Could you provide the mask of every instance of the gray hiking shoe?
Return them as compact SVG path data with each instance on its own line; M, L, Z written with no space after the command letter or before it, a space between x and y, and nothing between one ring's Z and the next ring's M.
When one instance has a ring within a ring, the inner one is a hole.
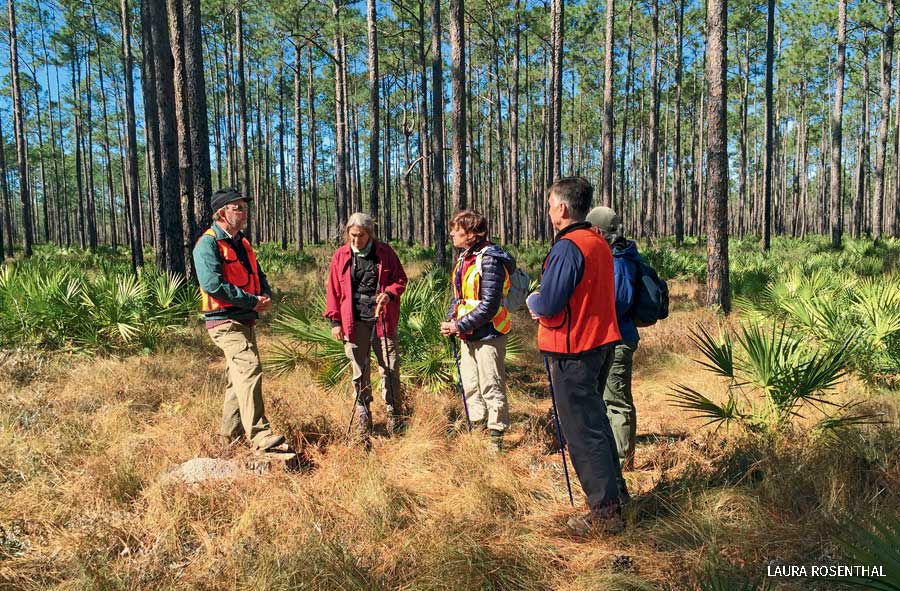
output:
M359 437L363 437L367 438L372 429L372 422L371 413L367 405L361 404L357 404L355 408L356 416L357 417L355 434Z
M489 432L490 444L493 450L497 452L503 452L503 431L498 430L494 429L490 429Z
M392 405L386 405L386 430L389 435L393 435L397 434L401 426L400 418Z

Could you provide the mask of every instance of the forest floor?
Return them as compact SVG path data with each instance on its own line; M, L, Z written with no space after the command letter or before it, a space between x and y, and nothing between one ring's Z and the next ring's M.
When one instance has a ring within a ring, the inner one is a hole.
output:
M181 341L150 354L122 358L16 352L5 354L0 372L0 589L619 589L839 589L839 583L766 577L769 565L842 564L838 538L847 519L881 519L897 510L896 490L900 490L900 400L895 393L870 391L850 378L839 385L839 397L865 397L867 407L884 413L885 423L836 438L813 438L801 428L793 436L769 439L710 429L670 404L667 395L677 382L714 396L724 390L722 381L701 369L687 328L700 324L714 329L719 317L697 305L696 283L672 282L672 317L643 331L635 360L634 389L639 418L636 469L625 474L634 500L626 510L627 533L611 537L578 538L564 528L566 518L583 507L584 499L573 473L575 508L569 506L559 454L555 453L543 367L534 346L534 323L518 312L516 328L527 348L510 371L511 427L505 453L494 454L485 435L465 432L458 396L450 385L441 393L410 391L415 412L403 436L383 436L383 407L376 393L374 447L367 453L344 436L351 403L347 388L324 391L306 370L263 380L268 418L304 456L302 470L243 471L233 478L186 485L162 477L169 469L193 458L250 459L248 449L222 447L216 435L225 381L224 362L198 322ZM271 276L288 293L322 274ZM265 356L277 340L263 323L259 342Z

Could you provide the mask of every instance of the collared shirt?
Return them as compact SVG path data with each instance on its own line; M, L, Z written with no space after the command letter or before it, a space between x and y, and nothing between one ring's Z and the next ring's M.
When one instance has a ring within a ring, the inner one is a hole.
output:
M573 223L557 233L552 246L546 258L540 284L540 291L530 295L527 300L529 309L540 317L552 317L565 309L573 292L584 274L584 257L579 249L572 241L563 239L570 231L590 226L587 222Z

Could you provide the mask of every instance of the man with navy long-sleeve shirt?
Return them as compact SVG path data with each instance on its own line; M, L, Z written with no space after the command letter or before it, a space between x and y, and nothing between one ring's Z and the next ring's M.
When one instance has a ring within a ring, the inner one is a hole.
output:
M585 221L593 196L593 187L583 178L571 177L558 180L548 191L548 213L557 234L544 264L540 291L529 296L527 303L533 318L539 320L538 347L547 358L561 426L577 476L587 497L590 513L571 517L567 525L577 533L585 534L593 532L618 533L623 529L621 506L627 495L621 474L615 441L607 417L602 395L616 344L621 342L615 311L615 289L612 254L606 241Z

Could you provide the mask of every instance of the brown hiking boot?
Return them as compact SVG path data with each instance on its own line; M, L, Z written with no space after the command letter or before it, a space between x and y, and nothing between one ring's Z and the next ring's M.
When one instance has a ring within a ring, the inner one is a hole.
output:
M625 528L624 521L621 516L621 511L617 508L608 516L604 517L592 511L589 511L582 514L571 516L567 521L567 528L577 536L586 537L598 535L617 535L623 532Z

